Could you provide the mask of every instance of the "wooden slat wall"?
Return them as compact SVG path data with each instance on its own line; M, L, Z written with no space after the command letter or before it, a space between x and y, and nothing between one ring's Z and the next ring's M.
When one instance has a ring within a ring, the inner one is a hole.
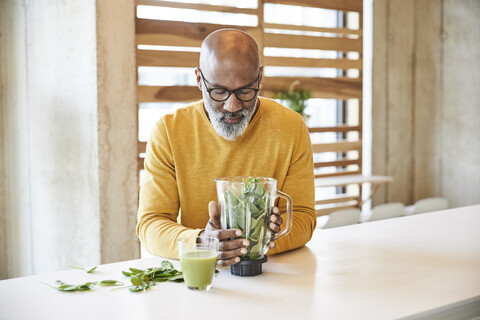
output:
M257 42L261 41L261 33L258 27L250 27L225 24L194 23L178 21L168 21L145 19L136 18L136 44L175 46L200 47L203 40L206 36L217 29L226 28L234 28L242 30L249 33Z
M236 28L248 32L257 42L260 48L262 62L264 66L314 68L355 69L359 70L360 77L356 78L339 77L335 78L290 76L286 77L278 77L264 76L260 92L262 96L273 98L277 91L286 89L293 80L300 80L302 86L311 90L312 98L339 99L343 100L356 99L361 103L362 93L362 81L361 77L362 63L362 25L358 29L303 26L288 24L288 20L281 23L268 23L264 21L264 4L275 4L290 5L357 12L362 16L362 0L258 0L258 8L241 8L203 4L184 3L156 0L137 0L137 5L157 6L162 7L257 15L258 19L258 26L240 26L227 24L198 23L178 21L167 21L136 18L136 44L199 48L204 38L210 33L221 28ZM353 125L343 124L332 127L309 128L312 134L328 132L346 133L357 132L360 139L353 141L339 141L332 143L316 143L312 145L314 153L335 152L339 155L337 160L315 163L315 168L337 167L337 173L317 174L316 177L322 177L360 173L362 161L361 152L362 147L361 134L362 130L361 111L360 106L358 124ZM156 86L137 85L137 103L160 102L187 102L201 99L201 93L196 86ZM156 50L137 50L137 66L160 67L180 67L193 68L198 66L199 52ZM339 52L358 52L359 59L340 58L336 59L322 59L290 57L264 56L263 51L266 47L323 50L331 50ZM317 204L323 205L330 203L337 207L343 202L348 206L352 206L353 197L347 196L319 200ZM298 35L279 33L274 30L287 31L300 31L309 32L308 34ZM139 142L139 154L145 151L145 142ZM351 151L356 151L357 158L350 158ZM139 158L139 169L143 169L143 159ZM329 213L330 209L324 207L322 213Z
M312 98L337 99L357 99L361 98L362 83L360 79L340 78L318 78L296 77L294 79L301 79L301 85L311 90ZM169 90L164 90L166 87L158 86L138 86L137 99L138 103L152 102L177 101L187 101L196 100L201 98L201 93L196 86L181 86L180 95L177 94L175 88L180 88L179 86L175 86ZM276 92L288 87L293 80L292 77L264 77L263 79L261 95L269 98L273 98Z

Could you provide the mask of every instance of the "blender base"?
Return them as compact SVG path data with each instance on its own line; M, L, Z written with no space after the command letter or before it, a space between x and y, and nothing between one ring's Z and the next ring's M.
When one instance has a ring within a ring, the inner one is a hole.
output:
M245 260L231 266L231 274L241 276L253 276L258 275L262 273L262 264L268 260L266 255L263 258L255 260Z

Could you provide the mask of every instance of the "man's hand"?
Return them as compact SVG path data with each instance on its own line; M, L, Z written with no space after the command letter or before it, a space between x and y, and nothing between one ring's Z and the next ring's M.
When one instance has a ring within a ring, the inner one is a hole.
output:
M280 227L283 221L283 220L280 215L280 211L277 206L272 209L272 213L270 217L270 222L269 226L271 230L273 233L277 233L280 232ZM270 248L274 248L276 245L277 244L273 241L272 240L269 244L269 245Z
M216 202L211 201L208 206L210 218L204 232L201 233L201 236L207 236L217 238L219 239L219 252L217 264L223 266L229 266L240 262L240 256L246 254L249 241L245 239L228 240L242 235L242 231L238 229L221 229L220 216Z

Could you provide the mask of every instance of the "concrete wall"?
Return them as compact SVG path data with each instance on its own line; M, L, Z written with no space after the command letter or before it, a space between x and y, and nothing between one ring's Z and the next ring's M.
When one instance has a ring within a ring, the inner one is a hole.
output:
M131 259L140 257L140 245L135 232L136 222L136 212L138 205L138 165L137 161L138 123L138 111L136 101L135 18L135 0L120 1L116 0L97 0L97 15L96 19L97 31L97 70L98 110L98 141L100 196L101 227L101 263Z
M480 100L477 95L480 84L480 27L480 2L475 0L421 0L383 0L374 2L373 22L372 165L372 173L394 176L394 182L378 191L374 199L374 204L395 201L401 201L408 205L419 199L432 196L446 196L453 207L480 203L480 128L478 124L480 117Z
M124 1L120 4L111 0L93 1L4 1L0 1L1 81L2 87L1 112L3 119L0 128L2 135L0 167L4 174L1 217L3 231L0 235L1 261L1 276L5 278L64 269L71 265L92 265L135 258L139 257L139 247L135 232L137 197L136 153L137 115L135 100L134 1Z

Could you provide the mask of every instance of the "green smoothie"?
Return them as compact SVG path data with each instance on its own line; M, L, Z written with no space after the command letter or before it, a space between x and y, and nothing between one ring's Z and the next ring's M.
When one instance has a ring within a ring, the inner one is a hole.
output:
M198 250L194 251L190 251L184 252L180 258L182 270L186 284L190 289L207 290L211 284L215 269L217 258L216 252L207 250Z

